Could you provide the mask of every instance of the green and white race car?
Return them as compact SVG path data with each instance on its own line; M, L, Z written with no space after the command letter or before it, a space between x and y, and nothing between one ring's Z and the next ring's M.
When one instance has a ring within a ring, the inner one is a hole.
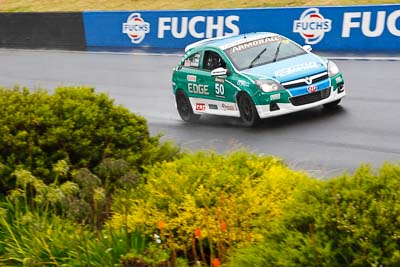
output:
M198 120L202 114L212 114L216 115L240 117L246 126L253 126L261 119L290 113L322 105L326 108L331 108L336 106L346 94L342 75L334 62L311 53L311 47L307 45L303 47L279 34L271 33L252 33L228 37L208 39L194 43L186 47L184 56L179 65L174 68L172 79L172 85L176 100L177 109L182 120L191 122Z

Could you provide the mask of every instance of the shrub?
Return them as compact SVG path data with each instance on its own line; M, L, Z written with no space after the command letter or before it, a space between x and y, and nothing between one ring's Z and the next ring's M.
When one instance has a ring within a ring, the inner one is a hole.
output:
M198 153L194 155L187 155L173 162L165 162L157 164L149 170L145 177L146 183L137 189L125 194L118 194L114 200L113 216L107 225L115 228L126 227L132 231L137 229L149 235L156 235L155 241L161 242L163 246L171 251L173 260L179 256L188 258L191 263L198 261L211 265L216 258L222 262L226 260L226 256L236 247L242 247L263 239L262 230L266 222L281 216L281 205L289 199L295 187L306 180L306 176L298 172L291 171L280 161L272 157L260 157L243 152L238 152L225 156L213 154Z
M68 210L69 206L63 208L63 202L74 195L78 189L77 185L69 181L59 185L53 184L47 185L27 171L17 170L16 174L19 187L11 191L6 198L1 200L0 205L0 265L13 266L116 266L124 264L126 258L131 259L135 257L144 261L149 260L141 255L153 255L154 253L148 245L148 238L143 237L140 232L127 232L125 228L95 230L60 216L55 212L57 208ZM31 197L31 191L35 192L35 197Z
M86 168L92 170L106 159L124 160L130 168L141 172L143 166L158 160L171 158L177 153L177 149L169 144L159 147L159 137L150 137L145 119L130 112L124 107L114 105L114 101L104 94L96 94L92 88L78 87L58 87L53 96L44 90L30 91L25 88L4 89L0 88L0 158L0 185L3 192L13 187L13 180L10 175L18 165L49 183L56 176L51 167L60 160L64 160L73 168Z
M367 165L359 168L353 176L346 175L307 187L298 187L295 191L292 198L285 206L283 210L283 216L270 225L271 231L266 234L264 241L245 249L238 251L233 258L231 266L398 266L400 259L400 200L399 196L400 186L400 165L392 165L384 164L378 173Z
M31 172L21 169L17 169L13 174L16 179L16 188L8 192L7 199L23 199L16 205L21 212L27 212L32 210L45 216L49 214L54 215L60 215L65 218L90 226L93 229L101 229L105 220L109 215L109 207L112 201L112 193L116 187L123 188L134 188L139 182L135 180L137 177L131 175L126 163L121 160L116 162L109 160L99 165L99 173L102 174L105 182L86 168L75 170L71 175L67 163L63 160L61 160L54 165L53 170L56 174L54 182L48 185L44 183L42 179L35 177ZM60 184L58 180L66 176L71 176L73 181L66 181ZM113 178L111 182L107 175L113 172ZM118 167L119 171L114 170L113 167Z
M133 254L138 259L149 260L142 255L148 254L151 249L148 245L148 239L144 238L139 232L127 232L123 229L113 230L106 229L99 231L92 231L83 226L71 221L59 217L53 214L44 215L35 211L31 212L21 213L18 215L11 213L7 214L4 209L0 209L1 216L0 221L0 264L4 263L7 266L121 266L117 264L124 264L127 258L132 258Z

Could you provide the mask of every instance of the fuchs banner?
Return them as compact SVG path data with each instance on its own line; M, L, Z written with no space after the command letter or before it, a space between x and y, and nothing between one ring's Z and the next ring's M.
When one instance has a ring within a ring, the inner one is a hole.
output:
M400 52L400 5L381 5L326 7L267 8L245 9L158 11L105 12L83 12L86 42L88 47L125 47L183 48L188 44L202 39L215 37L253 32L275 32L285 36L301 44L310 44L318 51L357 51L380 52Z

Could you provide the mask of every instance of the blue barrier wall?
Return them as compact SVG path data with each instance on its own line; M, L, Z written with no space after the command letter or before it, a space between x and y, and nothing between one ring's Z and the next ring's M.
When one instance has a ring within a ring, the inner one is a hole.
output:
M87 12L83 13L86 41L88 47L125 47L183 48L188 44L202 39L224 35L263 31L269 31L278 33L288 37L301 44L310 44L318 51L353 51L400 52L400 5L394 5L324 7L268 8L246 9L160 11L106 12Z

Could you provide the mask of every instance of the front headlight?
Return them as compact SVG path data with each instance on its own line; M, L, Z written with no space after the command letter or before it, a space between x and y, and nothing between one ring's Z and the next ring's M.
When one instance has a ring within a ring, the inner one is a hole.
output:
M332 61L328 61L328 73L330 77L331 77L339 73L339 69L336 64Z
M256 81L256 84L260 90L261 89L264 92L272 92L282 90L284 90L283 86L281 84L274 80L270 79L261 79Z

